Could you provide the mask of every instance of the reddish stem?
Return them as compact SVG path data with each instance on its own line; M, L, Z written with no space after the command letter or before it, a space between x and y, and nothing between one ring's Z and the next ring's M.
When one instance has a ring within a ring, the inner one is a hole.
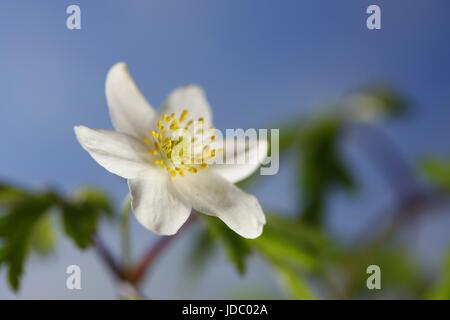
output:
M100 239L98 235L97 235L94 240L94 246L93 246L97 253L105 264L109 269L113 275L118 279L116 280L127 280L126 275L121 265L119 265L110 252L103 243Z
M181 229L175 235L171 236L165 236L160 239L154 244L152 244L143 256L135 265L131 272L129 273L127 278L129 282L135 285L139 284L144 279L148 272L150 268L161 254L163 253L170 243L172 243L174 239L192 224L196 219L195 213L193 212L190 217Z

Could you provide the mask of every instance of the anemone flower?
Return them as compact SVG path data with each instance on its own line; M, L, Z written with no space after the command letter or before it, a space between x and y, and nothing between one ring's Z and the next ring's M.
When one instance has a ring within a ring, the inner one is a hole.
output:
M258 199L233 185L256 171L267 154L267 141L260 139L251 145L240 139L218 139L212 124L211 110L204 92L199 86L189 85L175 89L167 98L158 115L142 94L128 72L126 64L117 62L109 71L106 80L106 96L114 131L88 128L84 126L78 126L74 128L78 141L96 162L112 173L128 180L128 184L132 200L132 207L137 219L143 226L159 235L171 235L176 233L189 217L192 210L220 218L227 226L243 237L248 238L257 238L261 233L266 220ZM221 155L231 155L236 161L232 163L213 162ZM239 161L239 159L252 159L257 161Z

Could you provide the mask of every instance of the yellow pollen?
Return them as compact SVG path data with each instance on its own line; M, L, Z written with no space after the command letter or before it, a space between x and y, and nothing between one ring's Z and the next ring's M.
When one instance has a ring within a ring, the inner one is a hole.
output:
M188 110L186 109L184 109L181 114L179 118L180 123L181 122L185 122L184 121L186 118L188 114Z
M197 173L197 169L194 167L188 167L188 171L192 173Z
M178 124L176 119L174 119L171 124L170 127L171 130L175 130L179 128Z
M154 131L151 131L151 134L154 139L157 140L159 139L159 135L156 131L152 130Z
M213 149L211 143L218 138L214 134L214 128L203 130L204 118L201 117L195 120L188 118L189 110L183 109L180 114L171 113L170 115L164 114L158 119L155 129L149 132L149 137L144 137L144 143L149 146L147 152L152 158L153 163L165 170L173 177L178 175L183 176L188 172L194 174L198 172L198 170L208 168L208 164L204 161L208 160L208 162L214 158L219 149ZM195 124L195 133L189 128Z

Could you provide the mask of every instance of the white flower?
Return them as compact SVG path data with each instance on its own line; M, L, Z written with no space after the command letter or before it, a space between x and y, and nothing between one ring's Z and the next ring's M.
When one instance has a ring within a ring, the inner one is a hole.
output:
M191 127L213 128L210 108L203 91L200 87L193 85L178 88L171 93L163 105L159 117L146 100L128 73L126 63L117 63L110 70L106 79L106 95L112 122L116 131L91 129L83 126L75 126L75 133L80 144L105 169L128 180L133 209L139 222L144 226L157 234L166 235L175 234L188 218L192 209L205 214L218 217L235 232L246 238L256 238L262 233L265 217L258 200L253 196L242 191L232 184L245 178L257 169L267 153L267 142L260 139L255 145L246 148L245 143L238 141L236 151L233 143L223 144L225 150L217 148L216 136L209 130L198 130L192 131ZM232 153L236 157L256 157L258 161L247 164L208 164L206 160L214 158L218 152ZM191 161L200 158L199 162Z

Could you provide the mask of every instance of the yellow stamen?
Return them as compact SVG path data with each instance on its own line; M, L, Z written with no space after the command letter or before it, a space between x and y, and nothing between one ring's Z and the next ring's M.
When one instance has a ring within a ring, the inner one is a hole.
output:
M170 127L171 130L175 130L179 128L178 124L176 119L174 119L171 124Z
M197 169L196 168L191 166L192 167L188 167L188 171L192 173L197 173Z
M188 114L188 110L186 109L184 109L181 114L179 118L180 123L181 122L185 122L184 121L186 118Z
M168 114L163 114L156 124L156 129L150 132L150 137L144 139L145 144L149 146L147 152L157 158L153 158L153 162L169 173L173 178L177 175L184 176L187 172L195 174L201 169L208 168L208 163L216 156L216 152L220 149L212 149L211 142L217 140L217 136L214 133L215 128L207 129L204 128L204 117L193 120L187 118L189 113L188 109L183 109L180 114L176 117L175 113ZM191 126L196 130L192 133ZM191 138L190 134L195 134Z
M176 168L176 169L181 176L184 176L184 170L181 168Z
M163 120L166 122L169 122L170 121L170 117L168 115L164 114L163 116Z
M152 137L156 140L158 140L159 136L159 135L156 131L152 130L151 133Z

